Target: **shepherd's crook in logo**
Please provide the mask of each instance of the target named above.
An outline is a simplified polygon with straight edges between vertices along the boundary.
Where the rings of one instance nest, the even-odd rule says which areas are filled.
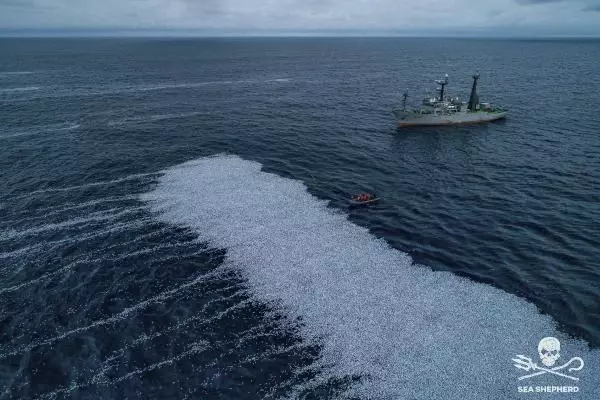
[[[523,355],[516,355],[517,358],[512,359],[515,367],[528,371],[538,371],[518,378],[521,380],[548,373],[577,381],[579,381],[579,378],[559,372],[577,361],[577,366],[568,368],[567,372],[580,371],[584,366],[584,362],[582,358],[578,357],[574,357],[564,364],[550,369],[539,366],[530,358]],[[539,342],[538,351],[540,358],[543,364],[548,367],[552,367],[560,357],[560,341],[553,337],[545,337]]]

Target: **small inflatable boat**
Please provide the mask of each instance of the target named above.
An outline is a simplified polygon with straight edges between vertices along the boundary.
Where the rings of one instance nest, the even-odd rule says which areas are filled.
[[[350,202],[352,206],[364,205],[374,203],[376,202],[380,199],[374,194],[363,193],[363,194],[356,195],[351,197]]]

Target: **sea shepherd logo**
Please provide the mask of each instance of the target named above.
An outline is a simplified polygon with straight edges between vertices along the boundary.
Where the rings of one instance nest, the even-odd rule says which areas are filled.
[[[536,364],[531,358],[524,355],[517,355],[512,360],[516,368],[526,371],[528,374],[519,377],[518,380],[520,381],[536,377],[541,375],[550,374],[554,375],[558,378],[578,382],[579,378],[572,372],[583,370],[584,362],[582,358],[578,357],[574,357],[562,365],[555,366],[561,355],[561,347],[560,342],[557,338],[551,337],[546,337],[541,339],[538,345],[538,353],[543,366]],[[540,393],[544,392],[559,393],[571,393],[580,391],[578,386],[518,386],[518,392],[527,392]]]

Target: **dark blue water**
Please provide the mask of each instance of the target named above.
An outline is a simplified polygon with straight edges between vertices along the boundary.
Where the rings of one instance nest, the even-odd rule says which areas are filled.
[[[262,298],[243,268],[219,269],[228,259],[227,230],[215,244],[202,239],[218,224],[194,225],[192,213],[178,220],[159,219],[142,196],[165,187],[160,172],[189,160],[224,153],[261,163],[263,171],[303,182],[314,197],[329,201],[330,208],[348,213],[349,219],[426,268],[458,275],[501,290],[527,300],[558,323],[558,333],[585,341],[593,348],[600,346],[600,115],[600,41],[512,41],[490,40],[377,39],[36,40],[0,39],[0,398],[229,398],[334,398],[347,395],[367,377],[344,370],[322,375],[321,356],[327,353],[328,342],[306,340],[302,326],[282,309]],[[415,103],[442,73],[450,74],[450,95],[467,96],[473,71],[481,72],[480,98],[510,109],[508,120],[483,126],[396,131],[392,112],[406,87]],[[359,191],[374,191],[383,201],[366,209],[347,210],[347,197]],[[315,217],[301,203],[278,216],[282,226],[289,220]],[[432,383],[406,384],[406,392],[390,390],[373,397],[384,398],[391,393],[415,396]],[[232,200],[232,210],[253,217],[254,208],[243,198]],[[302,234],[290,230],[273,241],[272,252],[282,251],[276,244]],[[518,351],[536,352],[537,342],[527,349],[507,349],[505,364]],[[427,325],[411,332],[416,343],[427,337]],[[346,254],[345,242],[333,242],[330,251]],[[486,393],[493,399],[515,395],[512,386],[504,394]],[[503,315],[489,311],[489,318],[501,327]],[[521,318],[524,329],[537,312],[533,310]],[[316,250],[310,261],[328,267]],[[412,297],[427,299],[433,294],[423,290]],[[291,262],[289,269],[297,268],[300,286],[303,269]],[[172,194],[185,203],[185,189]],[[206,185],[208,208],[213,187]],[[207,211],[199,200],[197,214]],[[472,337],[487,335],[473,328]],[[285,290],[276,296],[288,301]]]

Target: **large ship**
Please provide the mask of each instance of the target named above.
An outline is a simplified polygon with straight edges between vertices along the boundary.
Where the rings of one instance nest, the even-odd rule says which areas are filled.
[[[468,102],[461,102],[459,98],[444,97],[446,87],[448,84],[448,75],[446,74],[444,78],[436,81],[439,86],[437,89],[438,97],[424,99],[420,108],[416,109],[406,109],[406,102],[408,94],[406,91],[403,96],[402,108],[393,111],[397,119],[397,127],[425,126],[435,126],[482,123],[488,122],[504,118],[506,115],[506,110],[499,108],[493,107],[488,103],[480,103],[477,93],[477,86],[479,74],[473,75],[473,83],[469,100]]]

